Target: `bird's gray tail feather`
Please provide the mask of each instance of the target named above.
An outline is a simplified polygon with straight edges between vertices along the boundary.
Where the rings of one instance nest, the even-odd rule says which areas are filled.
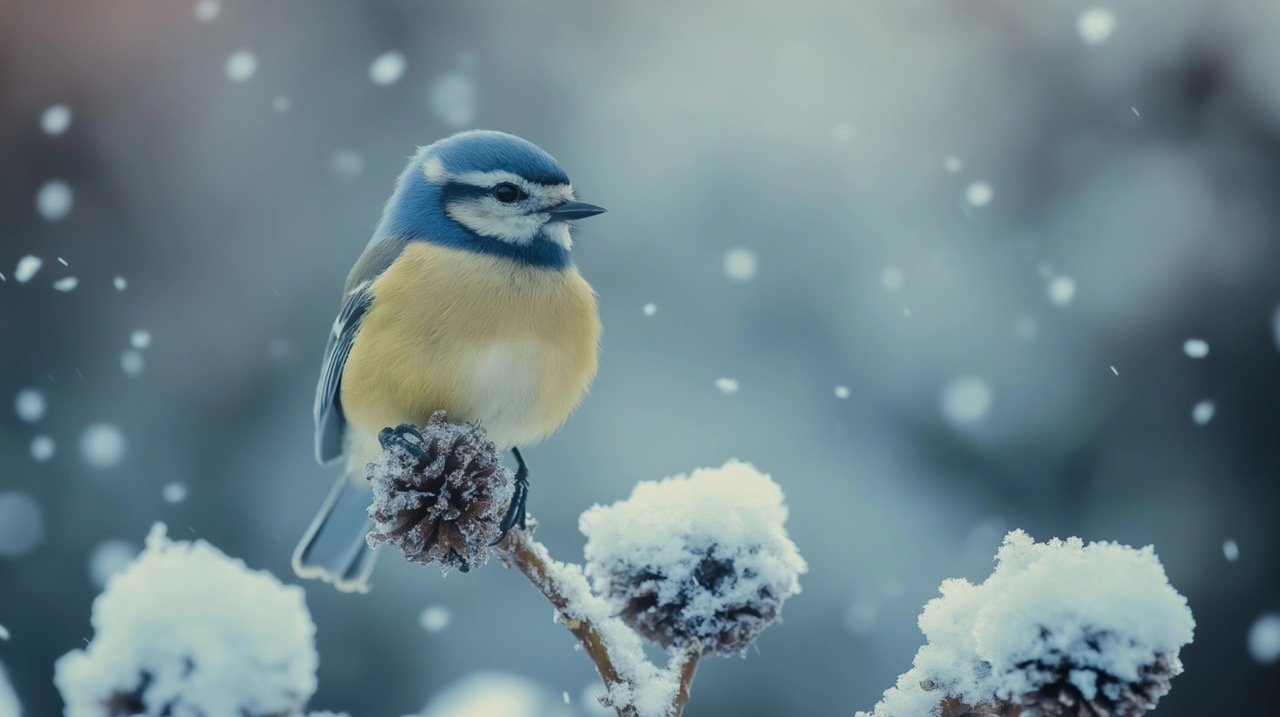
[[[295,550],[293,557],[293,568],[298,577],[324,580],[344,592],[367,592],[369,576],[376,561],[377,552],[368,546],[365,537],[373,525],[366,512],[371,502],[370,490],[355,484],[344,475],[338,480],[307,532]]]

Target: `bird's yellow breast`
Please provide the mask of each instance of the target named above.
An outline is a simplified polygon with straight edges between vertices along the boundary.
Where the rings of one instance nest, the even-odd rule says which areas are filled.
[[[503,447],[537,442],[558,428],[580,401],[596,372],[600,324],[593,291],[575,268],[547,269],[525,266],[506,258],[468,252],[416,241],[371,284],[372,303],[362,321],[343,371],[341,401],[349,426],[368,440],[384,427],[407,423],[423,425],[434,410],[446,410],[453,421],[481,420],[495,444]]]

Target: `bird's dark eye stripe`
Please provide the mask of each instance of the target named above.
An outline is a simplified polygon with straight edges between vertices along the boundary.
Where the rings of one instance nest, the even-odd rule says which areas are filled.
[[[513,183],[504,182],[499,184],[494,187],[493,192],[494,196],[502,203],[513,203],[529,196]]]

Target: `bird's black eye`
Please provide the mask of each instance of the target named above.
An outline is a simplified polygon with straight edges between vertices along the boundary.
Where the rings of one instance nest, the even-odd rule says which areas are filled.
[[[513,203],[527,196],[520,188],[513,184],[504,182],[499,184],[494,187],[493,192],[496,199],[501,202],[508,204]]]

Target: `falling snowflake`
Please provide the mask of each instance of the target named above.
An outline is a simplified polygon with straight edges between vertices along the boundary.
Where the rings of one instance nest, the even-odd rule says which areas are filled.
[[[850,142],[854,139],[855,134],[853,126],[847,123],[842,123],[834,125],[831,132],[832,140],[838,144],[846,144]]]
[[[1261,664],[1271,664],[1280,659],[1280,614],[1274,613],[1268,613],[1262,615],[1254,622],[1249,631],[1247,641],[1249,653],[1255,661]]]
[[[93,584],[99,588],[103,588],[111,577],[127,567],[139,553],[139,548],[126,541],[113,539],[100,542],[93,550],[89,559],[88,573]]]
[[[985,379],[975,376],[961,376],[952,380],[943,388],[939,400],[939,406],[943,415],[953,426],[964,426],[978,422],[986,416],[993,405],[994,397],[991,387]]]
[[[973,207],[985,207],[994,199],[994,190],[990,184],[984,181],[976,181],[968,185],[965,191],[965,199],[968,204]]]
[[[109,468],[119,463],[124,457],[127,447],[124,435],[117,427],[108,423],[96,423],[88,426],[81,435],[80,450],[83,458],[88,465],[95,468]]]
[[[272,99],[272,108],[278,113],[285,113],[291,108],[291,101],[289,97],[282,95],[278,95]]]
[[[335,150],[330,157],[330,167],[334,176],[343,181],[355,181],[364,171],[364,159],[359,153],[351,150]]]
[[[59,104],[48,107],[42,114],[40,124],[43,132],[48,135],[53,136],[61,135],[69,128],[72,117],[71,110],[65,105]]]
[[[25,493],[14,491],[0,493],[0,557],[16,557],[24,555],[31,551],[44,537],[44,520],[39,504],[30,496]]]
[[[1116,20],[1114,14],[1105,7],[1098,6],[1086,9],[1077,17],[1077,30],[1082,40],[1088,45],[1097,45],[1107,40],[1114,32],[1116,28]]]
[[[1065,275],[1061,275],[1053,278],[1049,283],[1047,290],[1048,296],[1051,302],[1056,306],[1061,307],[1065,307],[1071,304],[1074,298],[1076,291],[1076,283],[1072,277]]]
[[[476,113],[477,103],[477,93],[473,83],[467,76],[457,73],[450,73],[441,76],[432,83],[428,95],[430,107],[437,117],[448,126],[455,129],[461,129],[471,124]]]
[[[234,52],[227,58],[224,69],[227,76],[233,83],[244,83],[253,77],[257,69],[257,58],[253,52],[243,49]]]
[[[38,190],[36,201],[37,211],[47,220],[53,222],[59,221],[66,217],[73,207],[74,199],[72,189],[64,181],[54,180],[46,183]]]
[[[20,283],[25,283],[35,276],[41,267],[43,262],[39,257],[28,255],[21,258],[17,263],[14,274],[15,279]]]
[[[737,393],[739,387],[738,382],[734,379],[726,377],[723,377],[716,379],[715,384],[716,388],[726,395]]]
[[[55,290],[65,293],[69,293],[78,287],[79,279],[73,275],[56,280],[52,285]]]
[[[954,174],[960,172],[963,168],[963,162],[958,156],[950,155],[943,159],[943,165],[946,171]]]
[[[1202,339],[1194,338],[1190,338],[1185,341],[1183,347],[1184,353],[1189,357],[1193,359],[1200,359],[1205,357],[1209,354],[1210,348],[1208,343]]]
[[[736,281],[747,281],[754,277],[758,268],[758,260],[756,255],[752,250],[744,248],[733,248],[726,252],[723,261],[723,268],[728,277]]]
[[[202,22],[210,22],[217,18],[220,12],[220,4],[215,0],[200,0],[194,7],[194,14],[197,19]]]
[[[1236,541],[1228,539],[1229,540],[1224,541],[1222,547],[1223,555],[1228,562],[1236,562],[1239,557],[1239,548]]]
[[[152,336],[149,331],[140,329],[132,332],[130,338],[130,343],[132,347],[138,350],[144,350],[150,346],[152,341]]]
[[[837,385],[834,389],[834,395],[839,399],[843,400],[848,398],[850,394],[848,387],[843,385]]]
[[[406,66],[406,58],[402,53],[395,51],[389,51],[377,57],[371,64],[369,70],[370,79],[376,84],[384,86],[396,83],[404,73]]]
[[[175,481],[166,484],[162,489],[162,497],[167,503],[174,504],[182,503],[187,498],[188,490],[185,484],[181,482]]]
[[[657,310],[656,304],[652,303],[647,303],[642,307],[642,311],[645,316],[651,317],[655,315]]]
[[[447,607],[440,605],[434,605],[426,608],[419,614],[419,624],[426,632],[436,633],[440,632],[447,628],[451,622],[451,613]]]
[[[122,276],[116,276],[113,280],[113,284],[117,291],[122,292],[126,290],[127,286],[127,280]]]
[[[881,272],[881,283],[884,288],[891,291],[896,291],[902,287],[904,283],[904,275],[901,269],[895,266],[888,266]]]
[[[120,361],[122,371],[127,375],[133,377],[141,375],[145,368],[145,360],[140,352],[133,350],[126,350],[122,352]]]
[[[1192,410],[1192,417],[1194,422],[1198,425],[1202,426],[1208,424],[1212,419],[1215,413],[1215,404],[1210,400],[1202,400],[1195,404]]]
[[[53,438],[46,435],[38,435],[32,439],[30,447],[30,452],[33,459],[39,462],[46,462],[50,460],[54,457],[56,450],[56,444]]]
[[[15,399],[15,411],[20,419],[29,423],[39,421],[45,414],[47,407],[47,403],[43,393],[36,389],[29,389],[19,391]]]

